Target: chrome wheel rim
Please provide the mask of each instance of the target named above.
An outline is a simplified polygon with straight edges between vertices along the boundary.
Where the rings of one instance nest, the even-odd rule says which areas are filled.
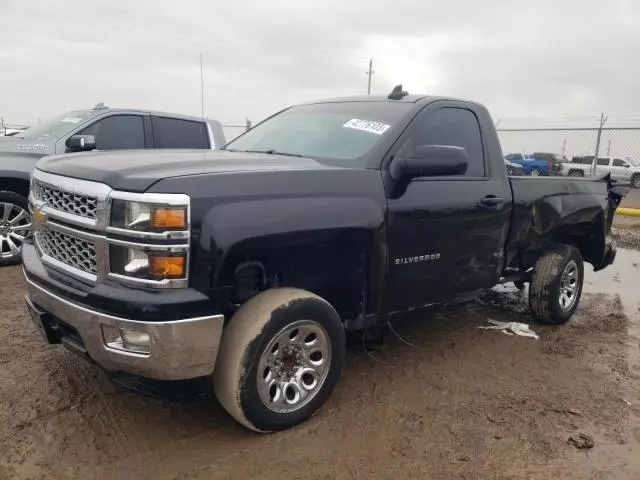
[[[535,170],[532,170],[530,175],[533,176],[539,176],[540,174],[538,170],[534,169]]]
[[[559,304],[561,309],[564,311],[568,311],[573,307],[577,300],[579,285],[579,272],[577,263],[572,259],[565,267],[561,277],[560,286]]]
[[[308,404],[321,390],[328,374],[331,363],[331,347],[327,332],[320,324],[309,320],[301,320],[287,326],[275,335],[264,350],[259,361],[257,373],[257,387],[260,399],[265,407],[276,413],[288,413],[298,410]]]
[[[20,255],[20,248],[31,227],[31,222],[29,213],[21,207],[12,203],[2,202],[0,204],[0,258],[5,259],[11,259]]]

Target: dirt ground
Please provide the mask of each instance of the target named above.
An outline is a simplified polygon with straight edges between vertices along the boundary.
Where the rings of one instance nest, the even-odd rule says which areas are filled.
[[[378,346],[351,345],[341,382],[325,407],[311,421],[292,430],[270,435],[253,434],[235,424],[213,400],[184,403],[161,402],[118,390],[98,370],[60,347],[43,345],[26,316],[22,299],[24,284],[18,267],[0,269],[0,478],[203,479],[331,479],[335,478],[506,479],[640,479],[640,276],[640,241],[628,240],[629,250],[621,250],[615,264],[602,272],[587,274],[584,297],[575,318],[566,326],[553,328],[535,324],[529,314],[524,293],[507,284],[469,304],[413,314],[387,328],[384,343]],[[528,322],[541,337],[539,341],[476,328],[490,319]],[[580,440],[580,433],[594,440],[593,449],[579,449],[568,441],[570,437]],[[640,228],[616,219],[617,235]]]

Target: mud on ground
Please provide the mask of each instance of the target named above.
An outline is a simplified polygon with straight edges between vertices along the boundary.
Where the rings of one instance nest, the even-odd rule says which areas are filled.
[[[50,478],[249,479],[416,478],[451,479],[544,479],[549,478],[640,479],[640,399],[639,308],[640,252],[623,251],[612,268],[587,277],[585,296],[574,319],[566,326],[555,328],[536,325],[528,314],[524,293],[506,285],[469,304],[416,314],[392,324],[397,335],[387,328],[384,344],[364,349],[361,344],[351,345],[341,381],[327,405],[308,423],[280,434],[256,435],[238,426],[212,401],[177,403],[155,401],[115,389],[98,370],[60,347],[42,345],[23,308],[24,287],[19,268],[0,269],[0,478]],[[528,322],[541,337],[539,341],[476,328],[488,319]],[[581,451],[566,441],[582,433],[594,440],[594,448]]]

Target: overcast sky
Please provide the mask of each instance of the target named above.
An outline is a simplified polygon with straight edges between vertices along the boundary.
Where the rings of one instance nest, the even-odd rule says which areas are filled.
[[[200,52],[204,54],[205,114],[226,123],[244,123],[245,117],[256,121],[289,104],[326,97],[366,93],[368,57],[374,57],[373,93],[387,93],[399,82],[410,92],[450,95],[482,101],[496,118],[597,116],[599,112],[640,117],[640,0],[462,0],[458,1],[404,0],[383,1],[345,0],[145,0],[21,0],[0,0],[0,114],[7,123],[32,124],[33,120],[103,102],[111,106],[138,107],[200,115]]]

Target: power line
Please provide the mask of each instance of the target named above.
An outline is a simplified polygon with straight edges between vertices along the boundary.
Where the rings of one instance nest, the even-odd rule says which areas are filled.
[[[203,119],[205,118],[204,111],[204,90],[203,69],[203,55],[204,54],[200,53],[200,68],[201,90],[201,115]]]
[[[369,68],[367,72],[365,72],[368,76],[368,80],[367,95],[371,95],[371,86],[372,74],[375,73],[373,69],[373,59],[369,59]]]

